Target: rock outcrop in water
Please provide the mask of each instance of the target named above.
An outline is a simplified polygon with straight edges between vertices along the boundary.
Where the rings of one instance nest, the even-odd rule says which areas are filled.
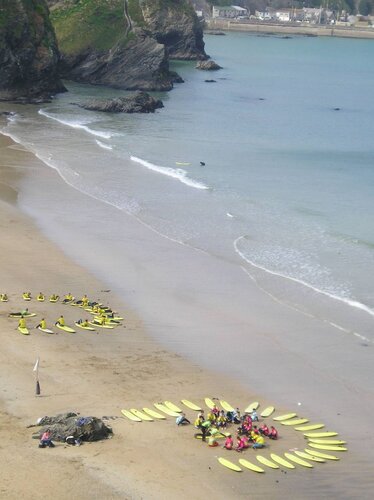
[[[211,60],[208,60],[204,61],[199,61],[196,66],[197,69],[211,71],[222,69],[222,67],[218,65],[215,61]]]
[[[119,113],[153,113],[155,110],[163,107],[162,101],[155,99],[145,92],[138,91],[130,95],[113,99],[99,100],[93,100],[83,104],[77,104],[81,107],[88,110]]]
[[[196,59],[205,57],[202,28],[188,0],[48,0],[51,7],[51,18],[55,28],[62,56],[61,70],[64,77],[81,82],[106,85],[127,90],[170,90],[175,81],[181,81],[178,76],[169,71],[169,56],[181,59]]]
[[[49,20],[49,12],[45,0],[0,0],[0,100],[21,100],[25,102],[39,102],[49,98],[51,94],[65,90],[58,76],[58,70],[59,53],[53,28]]]

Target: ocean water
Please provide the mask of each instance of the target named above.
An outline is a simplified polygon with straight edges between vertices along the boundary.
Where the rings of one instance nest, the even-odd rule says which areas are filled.
[[[154,94],[163,100],[165,108],[149,115],[115,115],[86,111],[76,105],[90,98],[123,95],[123,91],[66,82],[69,92],[40,107],[19,107],[17,115],[9,121],[4,131],[36,153],[47,165],[57,170],[68,186],[90,195],[99,204],[109,204],[125,214],[130,214],[164,237],[242,267],[268,293],[309,314],[321,317],[343,330],[354,331],[368,341],[374,341],[371,322],[374,318],[374,94],[373,41],[301,37],[287,38],[231,33],[224,36],[206,36],[206,50],[224,69],[213,73],[198,72],[190,62],[174,63],[173,67],[186,81],[167,94]],[[356,316],[354,321],[346,320],[351,310]]]

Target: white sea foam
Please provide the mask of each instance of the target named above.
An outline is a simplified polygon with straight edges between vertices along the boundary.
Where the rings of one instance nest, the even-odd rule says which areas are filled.
[[[374,310],[366,305],[358,301],[348,298],[339,296],[324,290],[322,290],[300,279],[287,275],[283,273],[272,270],[258,264],[249,259],[238,247],[238,242],[246,237],[244,236],[239,236],[234,242],[234,248],[237,254],[250,265],[259,269],[269,274],[287,279],[293,282],[297,283],[306,287],[314,291],[330,298],[334,300],[342,302],[351,307],[353,307],[363,311],[372,316],[374,316]]]
[[[71,127],[71,128],[83,130],[92,135],[106,139],[110,139],[114,134],[104,131],[96,130],[92,129],[87,126],[87,120],[76,120],[78,121],[70,120],[64,120],[53,115],[41,109],[37,112],[41,115],[56,121],[64,125]]]
[[[135,162],[140,164],[145,167],[151,170],[178,180],[186,185],[198,189],[206,190],[210,188],[202,183],[198,181],[192,179],[187,176],[187,172],[182,169],[175,169],[167,167],[158,166],[147,161],[131,155],[130,159]]]
[[[105,144],[100,141],[96,139],[95,138],[96,143],[102,148],[107,150],[111,150],[113,149],[111,145]]]

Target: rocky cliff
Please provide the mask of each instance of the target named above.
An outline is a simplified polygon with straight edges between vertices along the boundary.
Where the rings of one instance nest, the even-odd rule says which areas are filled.
[[[51,7],[51,18],[54,25],[63,58],[61,68],[63,76],[76,81],[107,85],[128,90],[138,89],[143,90],[170,90],[177,76],[170,72],[168,60],[169,56],[186,59],[205,58],[202,30],[192,9],[187,0],[48,0]]]
[[[145,24],[152,35],[158,42],[164,44],[168,49],[170,58],[175,59],[193,60],[206,58],[203,39],[203,28],[195,13],[193,8],[189,1],[183,0],[138,0],[139,4]]]
[[[26,99],[27,100],[48,98],[51,94],[65,90],[57,74],[57,68],[59,57],[56,40],[53,28],[49,20],[49,12],[45,0],[0,0],[0,100]]]

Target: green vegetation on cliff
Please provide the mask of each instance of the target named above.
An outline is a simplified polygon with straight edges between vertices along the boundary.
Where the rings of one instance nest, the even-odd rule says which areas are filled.
[[[91,49],[101,51],[108,50],[118,43],[125,43],[125,36],[128,26],[124,12],[124,0],[107,0],[104,2],[101,0],[68,0],[57,4],[51,9],[51,17],[56,33],[60,49],[64,54],[73,55],[84,52]]]

